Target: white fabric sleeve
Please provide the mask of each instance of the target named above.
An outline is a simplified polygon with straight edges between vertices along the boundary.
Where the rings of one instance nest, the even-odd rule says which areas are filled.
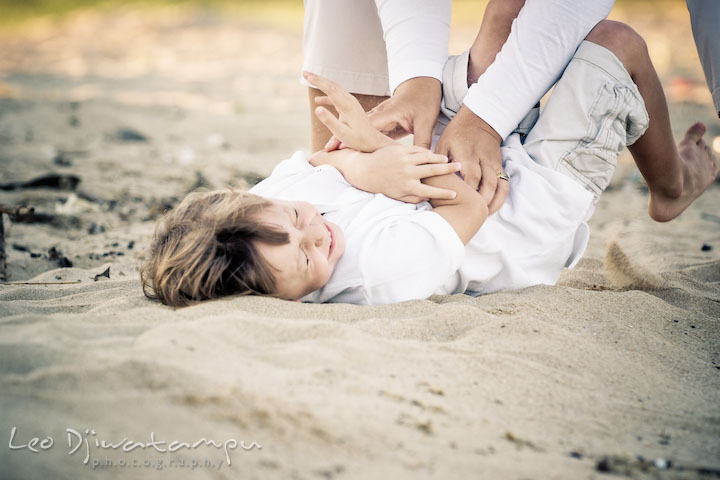
[[[465,246],[447,221],[433,211],[418,211],[413,214],[389,219],[371,234],[373,238],[365,244],[373,245],[361,253],[359,261],[361,268],[366,298],[370,304],[386,304],[415,299],[425,299],[442,287],[452,275],[456,273],[462,264],[465,252]]]
[[[594,26],[608,16],[615,0],[527,0],[514,22],[508,39],[494,61],[470,89],[464,100],[464,104],[487,123],[504,139],[512,132],[527,113],[559,78],[580,44]]]
[[[387,53],[390,91],[393,92],[400,84],[409,79],[423,76],[432,77],[442,81],[442,69],[447,60],[450,23],[451,5],[450,0],[375,0],[382,26]]]

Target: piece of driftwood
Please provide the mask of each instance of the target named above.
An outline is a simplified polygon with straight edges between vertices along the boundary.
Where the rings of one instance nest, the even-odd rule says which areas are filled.
[[[22,206],[20,207],[13,207],[2,205],[0,203],[0,281],[4,282],[7,280],[6,265],[6,256],[3,219],[3,214],[7,214],[12,221],[23,220],[32,217],[34,212],[34,208]]]
[[[79,176],[71,174],[65,174],[49,173],[24,182],[16,182],[0,183],[0,190],[10,191],[15,190],[39,188],[50,188],[62,190],[75,190],[81,180]]]

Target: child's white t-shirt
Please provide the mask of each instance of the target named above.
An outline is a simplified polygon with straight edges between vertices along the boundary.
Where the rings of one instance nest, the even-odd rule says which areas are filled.
[[[337,224],[344,231],[346,248],[329,281],[324,287],[306,296],[303,300],[317,303],[336,302],[359,304],[384,304],[428,297],[433,294],[467,293],[472,295],[539,284],[555,284],[564,266],[572,267],[584,253],[588,238],[587,218],[592,208],[593,195],[573,180],[553,170],[537,165],[525,152],[519,142],[510,137],[502,149],[505,170],[510,176],[510,192],[503,208],[489,217],[468,245],[464,246],[451,226],[424,201],[416,205],[393,200],[381,194],[368,193],[351,186],[334,167],[327,165],[312,167],[305,152],[298,152],[277,166],[269,177],[249,191],[262,196],[290,201],[301,200],[311,203],[330,221]]]

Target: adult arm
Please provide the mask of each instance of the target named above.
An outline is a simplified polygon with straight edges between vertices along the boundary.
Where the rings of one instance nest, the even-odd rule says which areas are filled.
[[[429,148],[432,141],[432,135],[439,112],[441,97],[442,70],[447,59],[451,6],[450,0],[375,0],[386,46],[391,97],[369,112],[372,125],[380,131],[393,138],[399,138],[410,133],[414,134],[414,144]],[[329,150],[339,145],[336,142],[329,144]]]
[[[608,16],[615,0],[527,0],[516,18],[509,36],[495,60],[470,88],[464,103],[475,115],[481,118],[504,139],[511,133],[527,113],[559,78],[580,44],[594,26]]]
[[[480,184],[480,193],[489,202],[491,213],[499,209],[508,194],[507,182],[498,181],[497,173],[502,167],[499,145],[514,129],[526,114],[539,100],[559,77],[580,43],[591,29],[609,13],[615,0],[528,0],[513,23],[507,40],[491,64],[470,88],[463,105],[443,133],[438,143],[437,151],[463,163],[463,173],[466,182],[473,186]],[[498,22],[512,20],[511,11],[501,9]],[[503,29],[496,29],[496,34],[502,34]]]
[[[450,0],[375,0],[383,31],[387,54],[390,91],[394,93],[401,84],[410,79],[420,77],[428,77],[441,81],[443,68],[447,58],[451,5]]]

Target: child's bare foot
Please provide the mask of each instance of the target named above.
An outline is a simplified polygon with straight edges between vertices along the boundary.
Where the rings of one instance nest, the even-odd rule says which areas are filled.
[[[649,211],[650,217],[659,222],[667,222],[677,217],[712,184],[718,174],[719,169],[710,148],[702,138],[706,131],[705,125],[697,121],[687,131],[684,137],[678,144],[678,152],[682,165],[682,176],[680,188],[673,191],[650,191]]]

